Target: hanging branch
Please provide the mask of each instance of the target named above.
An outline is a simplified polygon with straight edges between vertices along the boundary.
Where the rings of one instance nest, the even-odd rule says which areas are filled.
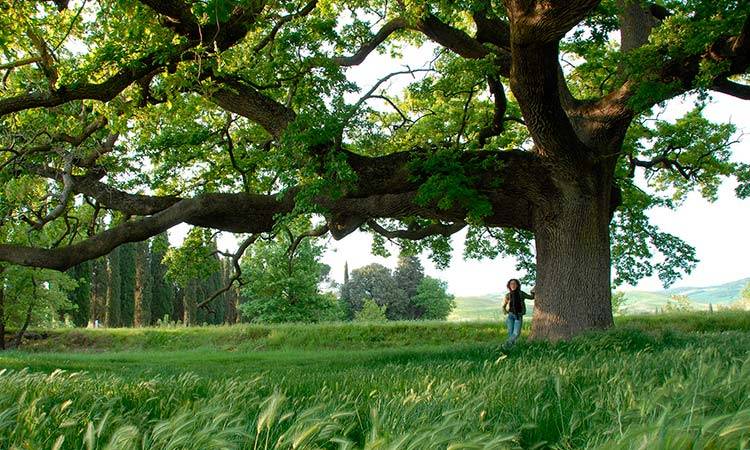
[[[21,342],[24,335],[30,323],[34,302],[37,296],[37,284],[36,279],[33,274],[31,278],[33,289],[33,294],[29,300],[29,304],[27,309],[24,323],[21,328],[15,336],[13,345],[16,349],[20,348]]]
[[[322,236],[328,232],[329,228],[328,224],[324,224],[319,227],[315,229],[302,233],[294,238],[290,230],[286,230],[290,238],[291,244],[287,251],[288,259],[288,270],[291,274],[293,259],[296,251],[302,240],[308,237],[318,237]]]
[[[237,251],[233,254],[227,255],[232,258],[232,263],[235,270],[234,276],[232,277],[224,287],[216,291],[207,299],[201,302],[197,306],[197,308],[206,308],[208,304],[221,295],[230,290],[235,283],[243,284],[241,280],[242,273],[239,261],[249,246],[253,244],[260,236],[260,233],[256,233],[247,238],[246,240],[241,243]]]
[[[73,158],[72,154],[67,154],[65,157],[65,167],[62,173],[63,187],[59,197],[58,204],[54,209],[45,216],[41,218],[39,222],[35,222],[30,219],[27,221],[35,230],[40,230],[48,223],[54,220],[62,215],[66,209],[73,192],[73,181],[72,174]]]

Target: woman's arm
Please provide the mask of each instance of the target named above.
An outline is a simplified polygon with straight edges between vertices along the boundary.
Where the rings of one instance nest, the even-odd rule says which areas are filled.
[[[502,307],[504,312],[507,314],[509,312],[508,308],[509,302],[509,296],[507,293],[504,298],[503,305]]]
[[[523,299],[534,299],[535,297],[534,289],[532,289],[530,294],[527,293],[523,291],[520,292]]]

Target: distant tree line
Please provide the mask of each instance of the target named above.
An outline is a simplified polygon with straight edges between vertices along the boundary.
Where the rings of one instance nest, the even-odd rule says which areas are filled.
[[[232,274],[229,259],[213,254],[214,264],[211,271],[198,277],[183,279],[168,276],[169,268],[165,257],[170,253],[169,242],[165,233],[147,241],[122,245],[105,257],[83,263],[69,270],[67,274],[79,284],[69,293],[70,307],[59,311],[61,321],[67,314],[76,326],[88,326],[97,323],[105,327],[134,327],[154,325],[159,321],[177,322],[181,321],[188,325],[234,323],[238,320],[237,312],[238,292],[234,288],[219,296],[204,308],[197,308],[198,304],[226,285]]]
[[[387,320],[445,320],[455,306],[454,297],[447,293],[447,284],[443,281],[424,275],[424,269],[417,257],[401,254],[399,258],[397,268],[393,271],[379,264],[371,264],[352,271],[351,276],[346,268],[345,281],[341,288],[341,302],[346,318],[355,320],[369,301],[384,309]]]
[[[231,258],[218,251],[214,235],[205,229],[193,228],[179,247],[171,247],[166,232],[146,241],[121,245],[106,256],[77,265],[64,273],[12,265],[0,265],[0,349],[6,346],[6,328],[13,328],[15,334],[32,326],[48,327],[63,324],[78,326],[135,327],[181,323],[188,325],[210,324],[302,322],[353,320],[369,321],[390,320],[445,320],[454,306],[454,298],[446,292],[446,282],[426,276],[419,259],[413,256],[401,255],[395,270],[374,263],[349,272],[346,265],[344,283],[339,285],[329,279],[330,267],[320,262],[325,247],[312,239],[297,239],[292,232],[281,233],[259,240],[249,247],[240,261],[242,282],[215,296],[237,275]],[[9,337],[20,343],[22,332]]]

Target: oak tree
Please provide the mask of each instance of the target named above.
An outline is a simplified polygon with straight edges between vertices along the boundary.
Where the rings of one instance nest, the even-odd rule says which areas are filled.
[[[556,339],[611,325],[611,266],[617,280],[631,281],[655,271],[668,283],[694,263],[694,253],[684,242],[649,225],[644,209],[657,205],[675,206],[684,193],[696,188],[712,199],[722,176],[737,175],[740,195],[750,195],[750,169],[729,159],[733,127],[709,123],[699,106],[678,121],[647,120],[664,101],[691,93],[706,103],[714,91],[749,100],[750,2],[735,0],[664,0],[657,5],[635,0],[521,0],[449,2],[206,0],[104,0],[83,2],[6,2],[0,5],[0,177],[6,186],[23,179],[45,184],[48,189],[17,192],[2,205],[2,223],[25,223],[30,239],[0,243],[0,261],[61,270],[106,254],[123,243],[145,240],[181,223],[235,233],[268,233],[294,216],[324,216],[326,231],[339,240],[361,227],[415,249],[431,248],[438,262],[445,263],[449,235],[469,226],[467,247],[475,254],[520,253],[530,263],[528,249],[533,240],[537,279],[533,337]],[[377,50],[395,54],[413,46],[435,54],[425,67],[399,67],[370,86],[357,86],[348,68],[365,63]],[[655,196],[644,193],[632,179],[645,172],[653,186],[669,189],[671,195]],[[412,77],[402,93],[384,89],[396,77]],[[51,226],[58,239],[43,243],[33,237]]]

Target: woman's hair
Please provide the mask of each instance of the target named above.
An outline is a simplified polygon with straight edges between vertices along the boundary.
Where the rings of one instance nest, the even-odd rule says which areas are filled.
[[[515,281],[517,285],[517,289],[520,290],[521,288],[521,282],[517,279],[513,278],[515,279],[511,279],[508,281],[506,286],[508,290],[511,290],[510,286],[511,282],[513,282]]]

